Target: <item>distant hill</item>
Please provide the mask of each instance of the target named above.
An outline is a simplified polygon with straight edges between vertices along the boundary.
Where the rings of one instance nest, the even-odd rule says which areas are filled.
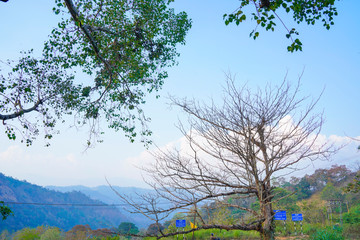
[[[114,189],[119,193],[132,197],[136,197],[137,192],[141,194],[151,192],[154,190],[149,189],[134,187],[126,187],[112,186],[113,189],[109,186],[105,185],[94,187],[88,187],[80,185],[74,186],[46,186],[45,188],[65,193],[67,192],[78,191],[83,193],[93,199],[99,200],[105,203],[110,204],[118,204],[120,201],[118,195],[113,190]]]
[[[137,194],[151,193],[154,190],[134,187],[123,187],[113,186],[112,185],[113,189],[109,186],[103,185],[95,187],[87,187],[79,185],[77,186],[67,186],[63,187],[55,186],[46,186],[48,189],[66,193],[74,191],[78,191],[86,195],[95,200],[101,201],[107,204],[119,204],[120,202],[119,197],[113,190],[114,189],[119,193],[136,199]],[[145,228],[152,223],[151,221],[140,214],[131,214],[125,210],[129,208],[126,206],[121,206],[119,208],[123,214],[140,228]]]
[[[0,201],[9,202],[15,202],[21,204],[7,204],[15,214],[4,221],[0,221],[0,231],[6,229],[10,231],[21,229],[25,227],[35,227],[41,225],[58,227],[66,231],[79,224],[89,224],[92,229],[117,227],[122,221],[132,221],[129,217],[125,216],[118,208],[109,206],[99,206],[106,204],[100,200],[96,200],[79,191],[63,192],[47,189],[24,181],[20,181],[0,173]],[[28,205],[24,203],[37,203],[37,205],[33,204]],[[69,204],[64,206],[60,204]]]

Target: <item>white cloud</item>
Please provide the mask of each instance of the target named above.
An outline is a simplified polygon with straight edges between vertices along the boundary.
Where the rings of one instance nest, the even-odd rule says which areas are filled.
[[[40,151],[35,148],[27,148],[21,145],[10,145],[0,151],[0,160],[1,172],[7,175],[20,179],[24,179],[29,182],[41,185],[76,185],[81,184],[91,186],[101,185],[106,184],[105,176],[113,185],[128,186],[145,186],[142,179],[142,172],[139,168],[153,162],[154,160],[153,156],[146,150],[127,156],[123,149],[117,152],[124,152],[124,154],[117,154],[113,152],[105,152],[103,149],[99,148],[100,153],[89,152],[85,154],[78,154],[69,152],[65,149],[61,152],[52,152],[52,149],[46,149],[42,148]],[[331,136],[320,135],[319,140],[322,142],[329,141],[337,146],[346,145],[338,151],[338,153],[331,158],[331,161],[317,161],[313,162],[304,161],[300,163],[299,167],[310,166],[305,170],[296,172],[297,177],[306,174],[310,174],[318,168],[327,168],[334,164],[340,165],[344,164],[353,169],[360,158],[360,153],[357,149],[359,142],[344,136],[331,135]],[[158,148],[163,149],[171,149],[175,146],[183,152],[192,153],[184,136],[165,145]],[[360,140],[360,137],[354,138]]]
[[[9,162],[13,162],[17,160],[17,159],[21,159],[23,153],[22,149],[18,146],[14,145],[16,146],[9,146],[5,151],[1,152],[0,153],[0,162],[2,165],[7,163]]]
[[[333,149],[338,149],[338,151],[328,159],[324,160],[316,160],[312,161],[304,159],[297,164],[291,167],[299,169],[291,174],[293,175],[302,176],[306,174],[310,174],[318,168],[329,168],[333,165],[345,165],[352,170],[360,160],[360,151],[356,149],[360,143],[360,137],[350,138],[346,136],[342,136],[332,135],[328,136],[321,134],[319,134],[316,139],[314,146],[316,148],[325,144],[329,145],[333,145]],[[192,151],[185,137],[181,137],[180,139],[169,143],[165,146],[164,146],[159,149],[171,149],[175,147],[184,154],[192,155]],[[136,157],[127,159],[134,163],[143,164],[155,161],[149,153],[142,153]],[[278,130],[282,133],[290,131],[290,130],[293,125],[292,117],[288,116],[280,121],[280,127]],[[214,166],[214,159],[207,158],[205,161],[208,165]],[[206,141],[198,137],[195,137],[198,142],[202,145],[206,145]],[[309,142],[313,141],[315,136],[314,134],[309,136]],[[286,170],[281,173],[288,173],[293,171]],[[203,158],[205,155],[200,154]],[[301,129],[296,131],[302,131]]]

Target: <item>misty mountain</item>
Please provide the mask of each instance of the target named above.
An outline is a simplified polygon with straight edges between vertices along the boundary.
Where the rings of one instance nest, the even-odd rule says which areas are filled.
[[[73,191],[77,191],[82,193],[86,195],[92,199],[101,201],[107,204],[122,204],[119,197],[116,192],[120,194],[125,195],[131,198],[136,199],[138,194],[150,193],[154,190],[149,189],[133,187],[126,187],[112,186],[112,190],[110,186],[103,185],[95,187],[89,187],[79,185],[75,186],[46,186],[47,189],[58,191],[64,193],[68,193]],[[140,214],[133,214],[127,211],[129,208],[129,206],[123,205],[118,207],[123,214],[132,222],[136,224],[140,228],[145,228],[152,223],[149,219]]]
[[[0,230],[6,229],[10,231],[21,229],[25,227],[34,227],[42,225],[49,226],[55,226],[65,230],[69,230],[74,226],[80,224],[89,224],[92,229],[117,227],[123,221],[133,221],[121,212],[118,208],[111,206],[106,206],[105,202],[90,197],[79,190],[68,192],[64,192],[52,190],[6,176],[0,173],[0,201],[3,201],[10,207],[15,216],[10,216],[4,221],[0,221]]]
[[[103,185],[95,187],[88,187],[80,185],[74,186],[46,186],[47,189],[54,190],[65,193],[67,192],[78,191],[94,199],[102,201],[108,204],[119,204],[120,200],[116,192],[120,193],[120,194],[129,196],[130,197],[136,198],[137,194],[141,194],[148,193],[152,192],[154,190],[149,189],[134,187],[126,187],[112,186],[112,190],[110,186]]]

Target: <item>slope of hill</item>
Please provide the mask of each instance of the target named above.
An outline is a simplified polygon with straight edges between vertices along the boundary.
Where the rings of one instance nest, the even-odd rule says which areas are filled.
[[[0,221],[0,230],[6,229],[10,231],[21,229],[25,227],[35,227],[40,225],[55,226],[65,230],[71,229],[74,225],[83,224],[89,224],[92,229],[103,228],[109,228],[118,226],[122,221],[130,221],[130,219],[120,212],[116,207],[98,205],[104,205],[104,202],[92,199],[79,191],[74,191],[66,193],[47,189],[24,181],[20,181],[4,175],[0,172],[0,201],[9,202],[14,202],[19,204],[10,203],[6,204],[13,210],[14,216],[10,216],[6,221]],[[24,204],[26,203],[37,203],[35,204]]]
[[[63,187],[53,186],[47,186],[46,188],[57,191],[65,193],[75,191],[79,191],[93,199],[101,201],[108,204],[119,204],[120,202],[119,197],[114,190],[123,195],[130,196],[128,197],[136,199],[137,194],[141,194],[148,193],[152,192],[154,190],[134,187],[124,187],[112,186],[112,190],[110,186],[103,185],[95,187],[87,187],[79,185],[77,186],[67,186]],[[119,208],[123,214],[140,228],[145,228],[152,223],[151,221],[140,214],[132,214],[126,211],[127,207],[125,206],[120,206]]]

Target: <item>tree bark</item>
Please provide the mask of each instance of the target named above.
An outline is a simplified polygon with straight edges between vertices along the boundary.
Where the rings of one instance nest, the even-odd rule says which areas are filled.
[[[39,105],[43,104],[44,100],[43,99],[39,99],[34,105],[33,107],[26,109],[22,109],[16,112],[11,114],[5,115],[0,114],[0,120],[3,120],[3,123],[6,120],[13,119],[23,115],[23,114],[28,113],[33,111],[37,111],[37,109],[39,106]]]
[[[262,225],[262,228],[260,232],[261,238],[263,240],[273,240],[275,239],[274,234],[275,228],[274,230],[273,217],[271,204],[268,204],[263,207],[263,211],[262,209],[265,219],[265,220]]]
[[[273,221],[273,216],[272,201],[270,183],[263,183],[262,190],[263,190],[262,197],[260,202],[262,215],[263,216],[265,220],[262,224],[262,228],[260,230],[261,239],[264,240],[273,240],[275,239],[274,232],[275,231]]]

